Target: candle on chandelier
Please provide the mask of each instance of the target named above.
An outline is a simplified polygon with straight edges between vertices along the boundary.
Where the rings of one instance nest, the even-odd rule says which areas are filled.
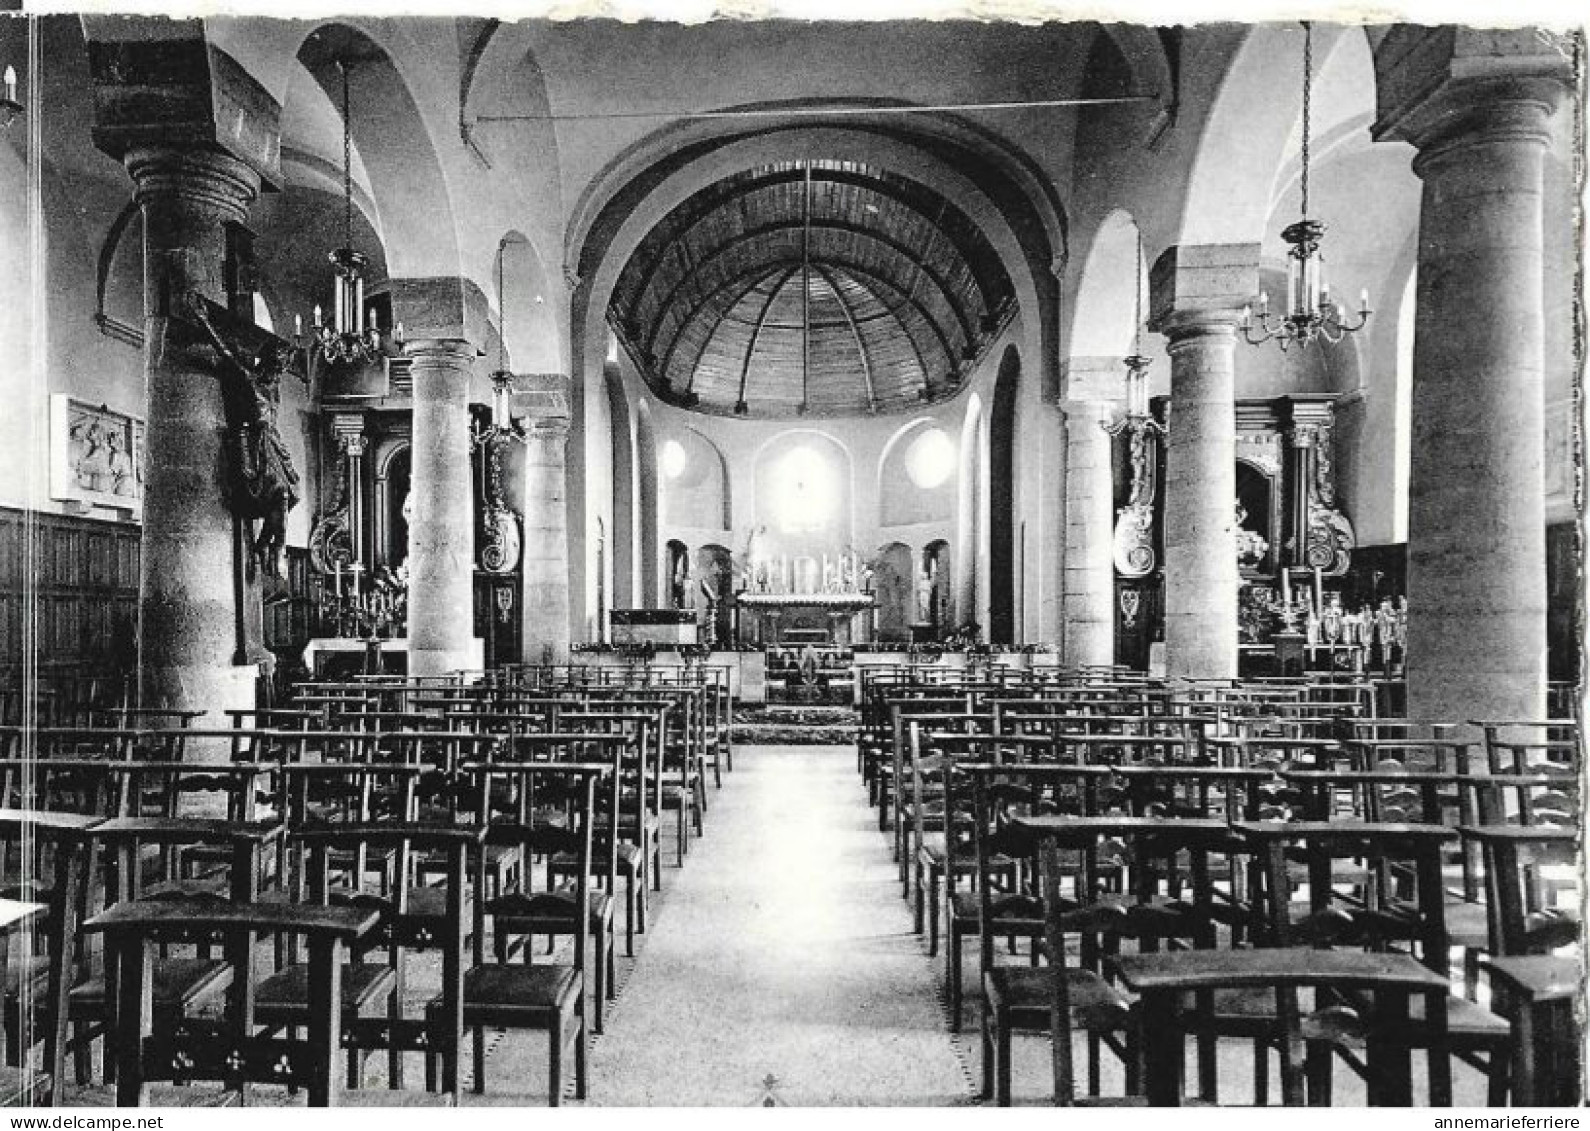
[[[294,338],[302,337],[302,322],[301,315],[294,314]]]
[[[17,86],[17,79],[16,72],[13,66],[7,65],[4,72],[5,101],[16,102]]]
[[[1366,314],[1369,312],[1369,296],[1367,288],[1362,288],[1360,294],[1360,312]]]
[[[313,328],[318,330],[322,324],[322,309],[318,304],[313,308],[312,323]]]

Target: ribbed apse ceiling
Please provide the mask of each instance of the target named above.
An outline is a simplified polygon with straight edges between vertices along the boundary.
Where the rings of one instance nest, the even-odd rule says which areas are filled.
[[[611,322],[655,391],[666,399],[715,413],[732,413],[740,403],[751,416],[850,415],[904,411],[954,394],[961,374],[1012,307],[1011,282],[985,236],[957,209],[927,187],[858,163],[815,161],[772,165],[726,179],[698,193],[664,218],[644,239],[621,274],[609,312]]]

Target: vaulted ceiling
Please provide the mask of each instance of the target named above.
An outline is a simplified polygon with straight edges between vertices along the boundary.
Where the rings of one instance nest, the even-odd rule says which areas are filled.
[[[658,396],[705,411],[756,416],[857,415],[903,411],[950,396],[1014,302],[1011,281],[987,239],[958,209],[927,187],[883,170],[854,162],[812,161],[775,164],[722,180],[685,201],[650,231],[620,275],[609,319]]]

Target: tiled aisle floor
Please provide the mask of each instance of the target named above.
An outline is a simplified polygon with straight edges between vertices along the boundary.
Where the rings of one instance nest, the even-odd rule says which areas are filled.
[[[598,1105],[955,1104],[970,1099],[968,1080],[945,1026],[936,977],[912,929],[888,850],[856,776],[853,747],[737,747],[734,772],[711,798],[706,839],[697,841],[683,871],[670,875],[671,889],[605,1035],[593,1044],[590,1103]]]

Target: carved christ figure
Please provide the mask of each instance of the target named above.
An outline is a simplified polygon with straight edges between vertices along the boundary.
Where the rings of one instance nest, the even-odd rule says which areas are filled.
[[[280,575],[280,555],[286,541],[286,515],[299,500],[299,478],[277,424],[280,376],[290,368],[291,349],[271,338],[256,357],[244,361],[212,323],[202,297],[192,293],[187,310],[205,332],[222,360],[223,398],[230,437],[231,477],[228,494],[231,509],[242,519],[261,522],[251,548],[261,570]]]

